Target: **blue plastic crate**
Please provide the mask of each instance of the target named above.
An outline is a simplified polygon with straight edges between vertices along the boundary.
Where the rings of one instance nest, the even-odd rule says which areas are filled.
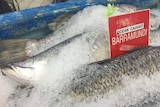
[[[50,23],[51,23],[53,19],[63,14],[74,13],[78,12],[78,11],[83,9],[88,6],[95,5],[99,5],[97,4],[103,5],[107,5],[108,3],[121,4],[129,4],[137,6],[141,6],[145,7],[153,5],[159,2],[157,1],[159,0],[70,0],[70,1],[53,4],[48,5],[35,8],[18,11],[4,14],[0,15],[0,22],[1,20],[0,27],[0,39],[5,39],[13,36],[14,35],[18,35],[23,33],[32,31],[33,30],[42,28],[46,26]]]

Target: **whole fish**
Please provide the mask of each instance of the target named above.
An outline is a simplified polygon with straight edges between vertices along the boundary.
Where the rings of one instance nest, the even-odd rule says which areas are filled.
[[[160,47],[145,46],[147,47],[141,47],[137,48],[130,52],[126,54],[113,59],[106,60],[95,62],[85,65],[78,67],[78,69],[74,70],[70,76],[69,81],[65,78],[63,78],[63,84],[62,88],[54,88],[59,89],[58,91],[53,89],[54,90],[49,90],[48,87],[46,92],[40,88],[39,91],[42,90],[43,94],[41,93],[43,97],[48,98],[46,103],[40,102],[43,104],[39,107],[44,107],[45,104],[48,107],[95,107],[99,105],[98,102],[105,103],[100,106],[103,107],[135,107],[149,103],[149,101],[155,99],[157,102],[160,97],[155,95],[159,95],[159,91],[160,87],[155,87],[152,82],[155,81],[154,76],[157,78],[156,75],[159,75],[160,67]],[[34,88],[29,86],[30,87],[18,89],[18,94],[16,93],[12,99],[14,103],[12,104],[10,103],[12,107],[18,107],[24,105],[23,107],[34,107],[37,103],[32,102],[28,99],[36,98],[36,101],[41,99],[38,99],[41,95],[35,96],[33,95],[37,95],[38,91],[36,88],[34,91]],[[150,84],[148,87],[152,87],[153,91],[147,92],[144,86],[147,85],[140,82],[136,83],[139,78]],[[122,105],[120,101],[121,96],[117,96],[116,94],[122,94],[125,102],[124,101]],[[22,104],[22,100],[27,102],[30,101],[31,105],[26,104]],[[113,105],[108,104],[111,100],[115,101]],[[136,89],[128,84],[135,84]],[[112,99],[113,95],[119,98]],[[139,91],[143,94],[140,95],[135,94],[140,92]],[[144,94],[154,94],[152,95],[145,96]],[[68,79],[67,72],[66,71],[65,75]],[[61,87],[59,83],[56,87]],[[54,82],[62,82],[60,78],[59,81]],[[126,84],[125,81],[129,81],[130,82]],[[130,92],[128,87],[132,88]],[[145,80],[147,76],[148,81]],[[124,94],[129,92],[131,94]],[[47,86],[46,82],[44,86]],[[132,97],[132,91],[134,92]],[[105,102],[101,102],[102,99]],[[141,85],[140,90],[139,85]],[[158,83],[156,85],[160,82],[157,80]],[[153,90],[157,88],[157,90]]]
[[[24,76],[23,78],[23,74],[19,73],[22,72],[20,71],[27,72],[21,68],[33,68],[29,66],[35,65],[33,64],[36,63],[42,62],[38,60],[44,60],[45,63],[47,63],[47,61],[52,59],[52,60],[56,59],[58,52],[63,52],[61,50],[63,47],[64,49],[68,47],[62,44],[64,44],[69,43],[65,41],[70,41],[74,38],[78,38],[73,40],[75,40],[76,41],[70,43],[70,45],[74,43],[77,45],[82,46],[84,46],[77,41],[84,41],[84,43],[87,46],[82,48],[84,49],[82,50],[78,50],[83,53],[83,51],[84,50],[86,50],[88,51],[88,55],[90,58],[87,62],[88,63],[96,62],[96,61],[108,59],[110,58],[109,52],[108,37],[106,34],[107,34],[107,29],[104,29],[107,23],[103,23],[106,21],[105,13],[106,12],[101,10],[103,10],[107,7],[103,6],[95,6],[89,8],[85,11],[79,15],[76,16],[63,27],[67,28],[69,29],[64,32],[62,29],[62,32],[58,32],[59,36],[50,36],[50,38],[47,37],[43,39],[49,40],[47,41],[43,40],[45,41],[38,43],[37,46],[41,46],[41,49],[45,49],[42,47],[47,47],[49,42],[50,46],[51,45],[50,41],[55,40],[55,42],[58,41],[63,38],[63,39],[66,38],[65,34],[68,35],[72,35],[70,38],[63,42],[53,47],[48,49],[48,50],[41,53],[32,58],[30,58],[27,60],[23,62],[19,62],[19,68],[17,65],[13,64],[7,65],[11,67],[2,69],[3,73],[7,75],[13,76],[16,75],[16,78],[22,78],[20,79],[21,83],[23,79],[28,81],[28,80],[33,76],[29,75],[26,77]],[[160,45],[159,42],[159,35],[160,31],[159,29],[157,30],[151,31],[149,41],[149,45],[154,46]],[[94,22],[91,21],[91,22],[88,21],[88,24],[84,24],[86,23],[80,19],[84,18],[84,16],[83,15],[87,13],[88,10],[90,13],[90,14],[88,18],[85,19],[87,20],[91,20],[89,19],[94,17],[95,16],[100,16],[94,18],[94,21],[96,21],[100,23],[98,23],[94,25]],[[73,32],[73,30],[78,22],[82,25],[76,28],[81,30]],[[95,8],[98,10],[96,12],[92,10]],[[65,26],[69,26],[72,22],[72,24],[70,27],[70,28]],[[32,75],[33,74],[32,69],[30,71]],[[30,52],[33,52],[37,50],[34,50]],[[127,6],[129,5],[125,5],[123,7]],[[73,34],[75,35],[77,36],[73,36]],[[70,51],[74,51],[74,49]],[[56,57],[55,55],[54,53],[56,53]],[[99,29],[96,28],[99,27]],[[87,63],[86,62],[84,63],[83,64]],[[88,26],[87,28],[85,27]]]
[[[80,13],[74,18],[78,21],[72,21],[68,23],[64,26],[68,26],[72,24],[72,28],[81,28],[81,30],[76,32],[67,32],[68,30],[61,32],[63,36],[63,33],[70,34],[77,34],[69,39],[31,58],[23,62],[13,63],[15,64],[9,64],[10,68],[5,68],[1,70],[8,76],[20,82],[24,85],[32,84],[32,82],[39,81],[35,84],[45,85],[43,86],[47,88],[43,91],[38,90],[32,91],[28,91],[31,93],[30,96],[34,96],[36,94],[32,94],[40,91],[40,95],[44,96],[41,99],[35,98],[37,100],[28,101],[31,102],[26,104],[22,107],[34,107],[37,103],[31,101],[39,101],[40,105],[42,105],[38,107],[44,107],[47,103],[41,104],[44,102],[39,99],[47,100],[44,98],[51,99],[57,99],[49,106],[53,107],[54,104],[56,107],[64,107],[56,105],[56,103],[62,100],[62,103],[60,105],[64,102],[63,97],[67,96],[70,98],[76,100],[71,100],[71,103],[85,101],[89,101],[96,98],[95,96],[100,95],[99,93],[108,91],[113,89],[117,87],[118,85],[117,81],[121,81],[123,76],[130,72],[125,72],[119,75],[121,68],[115,78],[112,74],[108,74],[110,78],[107,82],[103,82],[106,75],[103,75],[107,68],[101,63],[97,64],[89,64],[94,62],[107,59],[109,58],[109,47],[108,43],[107,30],[105,29],[106,23],[105,11],[101,11],[107,8],[103,6],[94,6],[96,7],[91,7],[82,12],[91,16],[84,19],[89,22],[87,24],[83,21],[79,23],[85,26],[77,26],[77,23],[85,17],[80,15],[84,14]],[[126,64],[130,64],[137,61],[140,61],[137,66],[142,64],[148,64],[144,62],[147,61],[149,66],[154,61],[148,62],[157,57],[155,62],[158,62],[158,47],[146,47],[144,48],[135,50],[129,54],[128,53],[126,58],[125,55],[117,58],[120,63],[120,58],[125,61],[129,58],[135,57],[135,61],[134,58],[132,62],[130,58],[129,62],[124,63],[127,66],[133,68],[130,66]],[[18,99],[11,107],[17,106],[21,106],[21,104],[25,98],[23,96],[24,91],[23,93],[18,92]],[[151,44],[156,42],[158,46],[159,40],[154,38],[154,36],[159,30],[151,32],[150,38]],[[106,66],[114,67],[114,62],[117,67],[122,67],[125,71],[125,67],[120,66],[116,63],[117,59],[113,59],[113,61],[106,62]],[[102,73],[103,77],[102,84],[102,89],[97,81],[94,84],[93,76],[97,80],[101,78],[101,73]],[[90,65],[85,66],[81,67],[85,70],[81,70],[73,71],[83,64],[88,64]],[[47,94],[48,90],[55,94],[50,98],[46,97],[45,94],[50,95],[50,93]],[[137,75],[137,79],[140,75],[140,70],[133,74],[128,74],[131,76]],[[148,70],[143,74],[149,76],[155,73],[148,72]],[[112,84],[110,89],[104,89],[108,84],[108,82]],[[98,72],[96,66],[101,66],[98,68],[102,68],[102,70],[99,74]],[[84,81],[93,81],[93,89],[89,83]],[[59,87],[63,89],[57,89],[49,90],[54,87]],[[90,22],[92,16],[95,18],[93,22]],[[89,87],[81,87],[89,84]],[[87,68],[90,73],[85,72]],[[103,15],[102,20],[99,14]],[[155,66],[154,64],[150,66],[151,68]],[[156,41],[152,41],[153,37]],[[96,72],[94,75],[94,67]],[[145,68],[140,66],[140,69]],[[52,85],[49,88],[48,84]],[[31,98],[26,98],[27,101]],[[47,43],[42,44],[45,46]],[[62,99],[58,98],[62,96]],[[154,35],[151,34],[154,32]],[[150,68],[145,67],[146,69]],[[104,23],[103,25],[100,23]],[[86,27],[88,25],[91,26]],[[122,60],[121,64],[123,64]],[[13,98],[12,100],[17,98]],[[93,23],[98,22],[95,24]],[[21,98],[22,93],[22,99]]]
[[[89,98],[94,98],[94,96],[98,96],[97,95],[106,93],[114,88],[123,84],[122,81],[125,76],[129,76],[131,78],[136,78],[140,76],[141,75],[145,75],[149,77],[155,73],[160,71],[160,58],[159,60],[160,54],[160,47],[154,47],[148,46],[150,47],[139,47],[132,51],[127,54],[109,60],[101,61],[95,63],[89,64],[76,72],[75,76],[71,82],[71,85],[69,85],[70,91],[70,95],[72,92],[72,94],[75,98],[77,97],[81,99],[81,100],[85,100]]]
[[[2,68],[7,67],[8,64],[14,63],[20,61],[22,61],[28,58],[36,55],[47,50],[48,49],[64,41],[81,33],[89,30],[96,29],[96,27],[93,27],[93,23],[97,22],[98,20],[99,25],[106,25],[104,26],[99,26],[103,29],[105,29],[107,24],[106,22],[107,20],[106,14],[107,8],[105,5],[103,10],[101,10],[102,12],[93,14],[93,11],[91,7],[89,7],[92,14],[85,14],[85,11],[89,8],[84,9],[83,11],[78,13],[72,17],[72,14],[63,15],[52,21],[54,22],[48,25],[51,29],[55,30],[53,31],[55,32],[43,38],[39,39],[32,39],[34,40],[28,39],[23,40],[21,39],[16,39],[0,41],[0,45],[4,47],[2,47],[0,49],[1,50],[0,57],[0,67]],[[133,6],[127,5],[116,5],[117,9],[115,13],[112,15],[115,15],[122,14],[139,10],[139,9]],[[150,16],[150,30],[154,30],[158,28],[160,24],[160,21],[159,21],[157,16],[152,14]],[[100,17],[94,20],[94,22],[89,20],[89,19],[93,17]],[[78,16],[78,15],[82,13],[82,16]],[[83,20],[83,22],[81,23],[79,23],[79,22]],[[79,30],[77,30],[75,32],[75,28]]]
[[[59,93],[59,96],[62,95],[63,97],[56,97],[62,99],[56,99],[57,102],[51,103],[53,104],[49,107],[54,107],[58,101],[62,103],[57,107],[80,107],[82,106],[77,106],[77,102],[82,103],[89,103],[93,101],[95,102],[97,101],[98,103],[98,99],[101,99],[106,98],[106,102],[107,102],[108,96],[110,92],[119,90],[123,90],[123,87],[125,87],[124,78],[128,77],[126,78],[132,79],[136,81],[137,78],[145,76],[150,78],[152,82],[151,77],[157,75],[160,71],[160,47],[154,47],[148,46],[150,47],[145,46],[147,47],[141,47],[137,48],[130,52],[126,54],[113,59],[106,60],[93,63],[81,66],[80,68],[76,70],[74,75],[72,79],[71,80],[69,85],[64,85],[64,86],[63,90]],[[132,105],[126,104],[125,107],[130,107]],[[115,106],[118,107],[123,107],[125,106]],[[63,103],[67,100],[67,103]],[[70,98],[71,100],[66,99]],[[69,104],[70,105],[65,105],[65,104]],[[137,90],[132,89],[135,91]],[[147,99],[146,96],[145,99]]]
[[[57,44],[70,38],[76,35],[81,33],[83,31],[87,30],[87,28],[80,24],[79,26],[82,26],[82,28],[79,28],[79,31],[67,34],[64,32],[73,30],[73,27],[75,27],[74,24],[73,25],[73,26],[68,24],[69,23],[78,23],[76,22],[79,21],[79,17],[77,20],[77,15],[75,15],[72,17],[72,19],[71,16],[73,15],[71,14],[68,15],[63,15],[58,18],[57,18],[52,22],[54,23],[49,24],[50,28],[57,31],[54,33],[42,39],[36,41],[34,40],[27,43],[26,48],[26,56],[33,56],[45,51],[46,50]],[[127,13],[136,11],[141,9],[134,6],[122,4],[121,5],[117,5],[114,7],[117,7],[117,12],[116,12],[112,15],[115,15]],[[150,16],[150,30],[154,30],[158,29],[160,25],[160,21],[156,15],[152,14]],[[83,17],[84,20],[87,16]],[[67,24],[64,23],[68,20]],[[107,8],[103,11],[105,12],[107,9]],[[69,20],[68,18],[71,18]],[[66,16],[68,17],[67,19]],[[85,9],[84,10],[85,12]],[[60,21],[57,21],[58,20]],[[75,22],[72,22],[73,21]]]

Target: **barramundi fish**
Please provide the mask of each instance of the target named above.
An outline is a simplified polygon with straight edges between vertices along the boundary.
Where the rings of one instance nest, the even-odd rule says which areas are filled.
[[[60,35],[63,35],[62,38],[66,35],[74,35],[69,39],[33,57],[29,58],[25,61],[12,64],[9,64],[10,68],[6,68],[2,69],[5,74],[18,81],[24,85],[28,85],[26,89],[25,87],[18,88],[8,99],[7,104],[11,107],[33,107],[37,106],[42,107],[82,107],[83,105],[89,107],[93,107],[98,106],[105,107],[104,104],[108,107],[125,107],[125,105],[136,105],[137,101],[144,103],[143,101],[148,94],[152,94],[153,89],[157,95],[159,86],[155,80],[149,78],[155,76],[158,69],[158,65],[156,66],[154,65],[158,64],[158,47],[146,47],[139,49],[133,51],[126,55],[118,57],[112,60],[102,63],[92,63],[97,61],[109,59],[109,51],[108,38],[107,34],[108,32],[106,27],[107,23],[106,16],[105,17],[106,10],[106,6],[94,6],[85,9],[73,17],[72,17],[70,21],[63,26],[67,30],[61,30],[64,32],[59,32]],[[153,42],[158,44],[160,40],[156,39],[152,40],[158,35],[160,30],[155,31],[151,32],[149,40],[151,46]],[[98,100],[104,101],[105,104],[98,103]],[[101,86],[98,82],[100,78],[102,78],[101,83]],[[101,97],[105,97],[105,93],[108,98],[101,99]],[[144,84],[141,79],[144,75]],[[123,77],[128,81],[123,82]],[[48,45],[44,41],[43,46]],[[133,72],[129,73],[129,69],[133,70]],[[153,73],[149,72],[148,69],[153,71]],[[105,67],[105,63],[109,68]],[[97,65],[101,69],[96,68]],[[135,68],[138,72],[134,72]],[[152,90],[148,85],[152,86]],[[123,66],[123,61],[126,66]],[[117,73],[117,76],[112,74]],[[120,65],[117,64],[121,61]],[[113,70],[113,73],[109,72]],[[150,101],[147,98],[146,101]],[[125,62],[124,61],[128,60],[128,62]],[[98,73],[99,70],[102,71]],[[103,72],[108,72],[106,74]],[[134,81],[136,83],[133,85]],[[30,88],[28,86],[32,85]],[[105,99],[108,101],[106,103]],[[154,32],[154,35],[151,34]],[[137,65],[134,63],[138,63]],[[146,72],[144,71],[146,68]],[[122,72],[124,69],[124,73]],[[126,92],[122,91],[125,90]]]
[[[90,31],[94,29],[97,24],[101,25],[105,25],[106,26],[101,26],[102,29],[105,29],[108,22],[107,20],[108,20],[106,16],[106,12],[108,8],[106,6],[102,6],[105,8],[99,13],[88,13],[88,15],[86,15],[86,10],[88,10],[88,8],[83,10],[83,12],[80,12],[72,16],[72,14],[67,15],[63,15],[57,18],[51,23],[49,25],[50,29],[51,29],[56,32],[49,35],[44,38],[37,40],[32,40],[27,43],[26,48],[26,56],[28,56],[30,57],[38,54],[64,41],[81,33],[85,31]],[[136,7],[131,5],[122,4],[120,5],[115,5],[116,9],[117,8],[115,12],[112,16],[117,15],[133,12],[140,10],[140,9]],[[152,31],[158,29],[160,25],[160,20],[157,15],[156,15],[152,13],[150,15],[150,30]],[[95,21],[89,21],[91,17],[95,17]],[[84,14],[81,16],[79,16],[79,14]],[[74,31],[75,28],[79,30]],[[95,23],[95,26],[93,26],[93,23]],[[79,23],[79,21],[82,22],[82,23]],[[91,7],[89,7],[91,11]],[[87,16],[84,16],[85,15]],[[99,16],[96,16],[97,15]],[[83,19],[83,22],[82,21]]]
[[[137,48],[130,52],[124,55],[111,59],[97,62],[81,66],[81,67],[76,70],[75,71],[69,83],[70,84],[65,85],[58,95],[57,99],[53,103],[52,102],[50,107],[55,107],[53,106],[60,102],[57,107],[82,107],[82,105],[86,107],[98,107],[97,101],[102,103],[100,100],[104,101],[101,107],[136,107],[140,107],[150,102],[156,102],[160,97],[159,91],[160,87],[159,83],[160,79],[156,81],[155,77],[159,79],[160,73],[160,47],[152,47],[150,46],[146,47],[141,47]],[[112,99],[112,94],[114,95],[118,94],[123,96],[123,98],[120,97],[122,96],[118,96],[118,98]],[[130,92],[127,88],[133,88]],[[123,104],[119,101],[116,100],[123,100]],[[150,82],[154,82],[155,80],[155,84],[154,84]],[[93,106],[92,102],[96,105]],[[153,86],[156,84],[158,86]],[[139,88],[139,85],[143,85],[141,86]],[[131,86],[128,84],[132,84]],[[141,96],[139,95],[141,92]],[[136,83],[131,83],[134,82]]]
[[[106,8],[105,6],[94,6],[85,9],[81,12],[80,12],[75,15],[66,23],[59,30],[55,31],[54,35],[48,35],[50,36],[43,39],[42,38],[42,42],[36,42],[38,43],[37,45],[31,44],[34,47],[35,45],[35,49],[31,49],[30,51],[31,53],[37,51],[39,52],[39,48],[41,51],[41,53],[35,57],[31,58],[28,59],[33,61],[35,63],[39,62],[38,59],[42,59],[44,60],[42,61],[47,63],[46,59],[49,57],[54,60],[54,57],[56,60],[56,57],[49,56],[48,54],[57,53],[57,49],[61,52],[60,48],[59,47],[65,42],[75,37],[76,38],[75,42],[71,41],[74,43],[79,46],[83,46],[82,43],[77,42],[80,41],[84,41],[82,42],[88,46],[79,49],[80,52],[83,52],[83,50],[88,50],[85,52],[88,52],[89,56],[90,56],[88,62],[89,63],[96,61],[107,59],[110,57],[109,54],[108,32],[107,25]],[[159,34],[160,30],[158,29],[156,30],[152,30],[150,34],[149,41],[149,45],[158,45],[159,43],[157,38],[159,38]],[[23,79],[23,75],[19,74],[20,72],[18,74],[19,69],[14,69],[16,64],[10,64],[10,65],[12,69],[11,69],[9,68],[2,69],[3,73],[10,76],[16,74],[18,78],[19,76]],[[114,12],[115,16],[116,14],[125,13],[122,11],[130,12],[134,11],[138,8],[128,5],[118,5],[116,6],[119,7],[119,11]],[[30,71],[32,75],[35,72],[31,72],[34,70],[30,70],[24,75],[28,75],[26,79],[27,80],[31,77],[28,72]],[[18,64],[23,65],[20,63],[24,63],[30,66],[29,64],[33,65],[32,64],[32,62],[28,61],[21,62]],[[55,45],[56,51],[54,48],[50,48],[52,44],[57,43],[56,47]],[[60,43],[56,42],[61,40],[61,39],[66,40],[66,41]],[[63,45],[63,48],[67,49],[67,46]],[[74,47],[72,51],[70,52],[75,51]],[[82,40],[82,38],[87,40]],[[86,20],[84,22],[83,18],[84,19]],[[20,68],[21,67],[17,67],[15,68]],[[77,29],[79,30],[75,30],[75,28]],[[53,42],[55,43],[51,42],[51,41],[55,41]],[[37,46],[39,47],[37,50]],[[49,49],[46,51],[44,50]],[[43,55],[44,57],[40,56]],[[71,38],[70,39],[66,39],[69,38]],[[25,69],[24,72],[26,72]],[[158,21],[157,17],[156,18]],[[80,35],[82,36],[77,36]],[[79,53],[78,51],[77,54]],[[13,71],[15,72],[10,72]]]
[[[34,89],[31,84],[24,88],[25,87],[20,88],[16,88],[15,93],[8,99],[8,103],[10,107],[33,107],[37,106],[42,107],[95,107],[99,106],[102,107],[142,107],[145,105],[159,102],[160,94],[160,84],[159,86],[160,78],[159,80],[160,75],[159,70],[160,72],[160,47],[145,46],[147,47],[140,47],[133,50],[124,55],[111,59],[95,62],[89,64],[81,65],[75,69],[71,69],[67,73],[65,69],[63,73],[60,71],[54,71],[50,70],[45,78],[41,78],[40,84],[34,84]],[[64,69],[69,64],[65,64]],[[75,61],[76,59],[74,55]]]
[[[64,41],[81,33],[85,31],[90,31],[98,28],[95,27],[98,27],[104,29],[106,28],[107,30],[108,21],[107,23],[108,17],[106,17],[106,12],[108,8],[104,6],[104,8],[98,13],[94,13],[93,15],[93,12],[86,14],[85,13],[87,12],[85,12],[88,8],[83,10],[83,12],[80,12],[73,16],[73,18],[71,14],[63,15],[55,19],[54,19],[53,23],[49,24],[50,28],[54,30],[54,33],[51,34],[43,38],[39,39],[16,39],[0,41],[0,45],[2,45],[1,49],[0,58],[0,67],[3,68],[7,66],[7,64],[16,63],[14,62],[22,61],[28,58],[36,55],[47,50],[48,49]],[[133,6],[129,5],[117,5],[115,6],[116,10],[115,12],[112,16],[126,13],[133,12],[139,10],[139,9]],[[151,13],[150,18],[150,30],[155,30],[159,28],[160,22],[157,16]],[[95,17],[94,22],[93,20],[89,20],[93,17]],[[79,16],[79,14],[84,14],[81,16]],[[102,26],[97,26],[100,25]],[[76,28],[77,30],[74,29]]]

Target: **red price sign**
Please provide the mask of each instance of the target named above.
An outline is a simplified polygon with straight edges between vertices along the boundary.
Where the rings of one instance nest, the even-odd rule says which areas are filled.
[[[148,9],[146,10],[142,10],[135,12],[121,15],[110,17],[108,18],[109,30],[110,49],[111,58],[124,54],[129,51],[136,47],[141,46],[148,46],[149,24],[150,10]]]

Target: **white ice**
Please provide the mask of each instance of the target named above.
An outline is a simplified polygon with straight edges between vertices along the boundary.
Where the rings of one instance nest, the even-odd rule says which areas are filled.
[[[89,54],[90,51],[92,51],[86,42],[86,40],[82,38],[81,40],[72,43],[66,46],[59,52],[57,58],[52,61],[45,63],[37,65],[37,64],[33,65],[38,69],[35,72],[35,81],[31,82],[34,87],[33,89],[30,87],[22,89],[16,87],[18,83],[1,75],[0,76],[0,83],[1,87],[0,92],[0,107],[56,107],[53,102],[54,98],[64,85],[67,85],[68,81],[74,70],[80,65],[86,63],[91,60]],[[125,86],[123,90],[119,90],[110,92],[107,98],[100,99],[96,102],[86,103],[77,103],[76,107],[98,107],[96,106],[103,107],[124,107],[124,105],[134,105],[138,103],[143,99],[149,94],[151,94],[151,98],[157,95],[156,97],[159,98],[158,94],[160,89],[159,81],[160,83],[160,74],[156,74],[152,78],[144,77],[139,77],[138,79],[134,80],[126,78],[128,80],[124,82],[128,85]],[[94,34],[101,34],[102,32],[107,33],[107,19],[105,15],[106,7],[102,6],[95,6],[84,9],[82,12],[78,13],[67,23],[65,33],[67,35],[79,34],[85,32],[89,32],[93,35]],[[154,39],[157,46],[158,39]],[[31,89],[32,89],[31,94],[27,95]],[[157,36],[155,37],[159,38],[158,34],[156,32]],[[15,95],[10,96],[13,92]],[[7,101],[9,104],[5,105]],[[39,66],[45,66],[44,68]],[[114,14],[119,14],[118,12]],[[88,33],[85,34],[89,35]],[[145,101],[148,102],[148,100]],[[66,106],[69,107],[71,106]]]

